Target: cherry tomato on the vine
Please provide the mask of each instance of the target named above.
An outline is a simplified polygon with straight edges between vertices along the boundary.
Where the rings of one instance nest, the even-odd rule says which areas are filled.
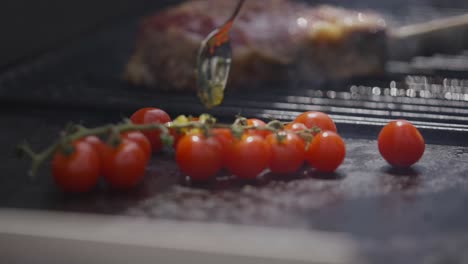
[[[336,133],[331,131],[323,131],[316,135],[310,144],[307,151],[306,155],[306,159],[311,166],[322,172],[332,172],[336,170],[343,161],[345,157],[346,151],[345,143],[343,139]]]
[[[425,150],[425,142],[423,137],[415,126],[405,120],[396,120],[390,122],[385,126],[382,129],[378,137],[378,145],[379,151],[384,159],[393,166],[398,167],[408,167],[414,164],[422,157]]]
[[[206,180],[213,177],[221,170],[222,166],[223,152],[221,144],[213,137],[206,137],[201,133],[194,132],[184,135],[179,141],[176,148],[176,161],[181,171],[195,180]]]
[[[271,154],[269,145],[263,137],[257,135],[253,135],[246,133],[248,134],[243,135],[241,139],[236,140],[230,145],[226,161],[226,166],[229,171],[240,178],[250,179],[254,178],[268,167]]]
[[[266,139],[267,143],[270,145],[271,151],[271,156],[269,164],[269,168],[273,173],[280,174],[288,174],[292,173],[297,172],[304,162],[305,158],[305,144],[301,137],[290,131],[283,132],[279,132],[279,135],[273,134],[269,135]]]
[[[129,131],[131,132],[126,132],[121,134],[122,139],[127,139],[136,143],[140,146],[147,156],[147,157],[151,157],[151,152],[152,150],[150,141],[148,139],[142,132],[138,131]]]
[[[303,113],[296,117],[297,118],[293,121],[296,122],[303,123],[308,128],[318,127],[323,131],[331,131],[336,133],[337,129],[335,124],[333,120],[326,114],[322,112],[313,111],[309,111]]]
[[[268,125],[263,121],[259,119],[255,118],[251,118],[247,119],[247,126],[260,127]],[[249,134],[258,135],[264,137],[264,138],[271,134],[271,131],[265,130],[257,130],[253,129],[248,131]]]
[[[84,138],[82,140],[88,143],[96,150],[99,155],[101,155],[101,151],[102,153],[104,146],[105,148],[105,144],[99,137],[92,135],[91,136],[87,136]]]
[[[140,124],[161,123],[165,123],[171,121],[170,116],[164,111],[160,109],[151,107],[149,107],[140,109],[131,115],[130,120],[135,124]],[[154,131],[144,131],[143,134],[147,137],[151,144],[153,152],[159,152],[163,148],[163,144],[160,138],[160,131],[156,130]]]
[[[148,139],[142,132],[138,131],[128,131],[130,132],[125,132],[121,134],[121,139],[126,139],[134,142],[138,144],[142,149],[145,153],[148,158],[152,157],[151,156],[151,144]],[[92,145],[98,153],[100,155],[104,152],[106,145],[99,137],[95,136],[88,136],[83,139],[83,140]]]
[[[223,167],[226,163],[226,161],[230,145],[231,145],[234,140],[234,137],[231,130],[227,128],[215,128],[211,130],[211,134],[220,144],[222,148],[222,153]]]
[[[305,130],[309,129],[302,123],[296,122],[292,122],[285,125],[284,130],[286,131],[290,131],[298,133],[299,132],[303,132],[300,134],[298,134],[301,140],[303,140],[304,144],[306,144],[307,140],[308,139],[304,137],[310,137],[314,134],[309,132],[310,131],[305,132]]]
[[[136,143],[127,139],[123,139],[117,147],[110,146],[106,146],[101,156],[102,158],[102,170],[103,176],[112,187],[118,189],[127,189],[132,187],[139,183],[143,178],[149,158],[143,149]]]
[[[297,132],[302,131],[308,129],[305,124],[298,122],[292,122],[285,125],[284,129],[287,130]]]
[[[87,192],[96,186],[100,175],[100,159],[98,154],[94,147],[88,143],[82,140],[74,143],[73,146],[73,151],[68,155],[61,152],[60,150],[55,153],[52,160],[52,175],[57,185],[63,190],[67,192]]]
[[[101,164],[100,167],[100,175],[102,175],[102,157],[104,150],[105,152],[106,145],[99,137],[93,135],[87,136],[81,140],[84,141],[90,144],[94,149],[97,153],[100,159]]]

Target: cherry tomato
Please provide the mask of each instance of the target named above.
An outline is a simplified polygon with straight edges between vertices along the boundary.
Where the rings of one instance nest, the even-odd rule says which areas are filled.
[[[219,172],[222,167],[222,146],[214,137],[205,137],[203,134],[194,132],[195,133],[190,133],[182,137],[176,147],[176,161],[182,172],[188,175],[195,180],[206,180],[215,176],[217,172]]]
[[[125,132],[121,134],[121,138],[129,140],[134,142],[138,144],[142,149],[145,153],[148,158],[152,157],[151,156],[151,145],[149,141],[145,135],[142,132],[138,131],[128,131],[130,132]],[[105,144],[99,137],[95,136],[88,136],[83,139],[83,140],[92,145],[98,152],[100,154],[104,151],[105,145]]]
[[[378,137],[378,148],[383,158],[391,165],[397,167],[408,167],[414,164],[422,157],[425,150],[425,140],[416,127],[406,120],[396,120],[388,123],[381,131]]]
[[[211,134],[220,144],[222,148],[222,153],[223,167],[226,163],[226,161],[228,154],[229,148],[233,141],[234,141],[234,137],[231,130],[227,128],[215,128],[211,130]]]
[[[321,112],[314,111],[310,111],[301,114],[293,121],[305,124],[307,128],[319,127],[322,131],[331,131],[336,133],[337,129],[335,124],[333,120],[326,114]]]
[[[148,158],[151,157],[151,153],[152,149],[150,141],[148,139],[142,132],[138,131],[132,131],[128,132],[122,133],[121,137],[124,139],[127,139],[136,143],[140,146],[145,153]]]
[[[308,129],[305,124],[298,122],[292,122],[285,125],[284,129],[287,130],[297,132],[303,131],[307,129]]]
[[[135,124],[163,123],[171,121],[170,116],[166,112],[162,110],[157,108],[148,107],[140,109],[134,113],[132,115],[130,119]],[[160,137],[160,131],[157,130],[153,131],[144,131],[143,134],[147,137],[151,144],[153,152],[159,152],[163,147]]]
[[[250,126],[257,127],[262,126],[266,126],[267,124],[263,121],[259,119],[253,118],[249,118],[251,119],[247,119],[247,125]],[[258,135],[264,137],[264,138],[271,134],[271,131],[265,130],[257,130],[253,129],[248,131],[249,134]]]
[[[235,141],[230,145],[226,161],[226,167],[231,173],[241,178],[251,179],[254,178],[268,167],[270,158],[270,149],[268,144],[263,137],[257,135],[253,135],[246,133],[248,134],[243,135],[241,139]]]
[[[293,132],[289,131],[290,132],[280,132],[278,135],[274,134],[269,135],[266,139],[267,143],[270,145],[271,151],[271,157],[269,163],[269,167],[272,172],[278,174],[288,174],[292,173],[297,172],[304,162],[305,158],[305,144],[303,140],[297,135]]]
[[[100,159],[101,164],[100,169],[100,175],[102,175],[103,166],[102,165],[102,157],[104,150],[105,152],[106,144],[98,137],[93,135],[83,138],[82,140],[90,144],[94,149],[97,153]]]
[[[141,181],[145,173],[145,169],[149,159],[144,150],[136,143],[126,139],[122,139],[121,143],[117,147],[107,146],[102,154],[102,173],[107,182],[114,188],[121,189],[127,189],[133,187]]]
[[[292,122],[288,124],[284,127],[285,132],[286,131],[299,132],[304,131],[308,129],[303,123],[296,122]],[[305,144],[307,140],[301,136],[299,136],[304,142]],[[307,132],[307,135],[308,134],[311,136],[314,134],[312,133]],[[306,133],[306,132],[304,132],[302,133]]]
[[[105,143],[98,137],[93,135],[83,138],[82,140],[90,144],[97,152],[100,156],[100,154],[103,150],[104,146],[105,148]]]
[[[96,186],[100,175],[100,159],[96,149],[88,143],[84,141],[78,141],[73,144],[73,152],[69,155],[67,155],[58,150],[54,155],[52,161],[52,175],[57,185],[63,190],[67,192],[87,192]]]
[[[311,166],[322,172],[332,172],[336,170],[343,161],[345,157],[346,148],[345,143],[341,137],[337,133],[330,131],[322,131],[314,137],[306,153],[306,159]]]

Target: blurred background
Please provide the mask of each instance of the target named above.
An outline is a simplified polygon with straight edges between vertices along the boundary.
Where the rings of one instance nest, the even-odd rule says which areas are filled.
[[[179,0],[93,0],[71,1],[49,0],[42,1],[20,0],[7,0],[1,2],[0,13],[0,31],[2,35],[0,45],[0,67],[5,67],[21,60],[67,44],[75,40],[84,34],[95,31],[100,28],[113,23],[134,17],[148,14],[159,8],[182,1]],[[380,1],[364,0],[349,1],[345,0],[332,0],[326,1],[304,0],[310,3],[320,3],[335,4],[348,7],[376,9],[386,14],[395,16],[395,21],[401,23],[427,20],[432,18],[460,13],[468,10],[468,2],[453,0],[384,0]]]

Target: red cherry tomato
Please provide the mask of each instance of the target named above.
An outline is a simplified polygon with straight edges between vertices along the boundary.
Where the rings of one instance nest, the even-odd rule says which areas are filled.
[[[170,117],[165,111],[157,108],[147,107],[149,108],[144,108],[140,109],[133,114],[130,118],[133,123],[136,124],[163,123],[166,123],[172,120]],[[153,152],[159,152],[163,147],[160,137],[160,131],[157,130],[153,131],[145,131],[143,132],[150,142],[152,146]]]
[[[259,119],[253,118],[249,118],[251,119],[247,119],[247,125],[250,126],[257,127],[264,126],[268,125],[265,122]],[[271,131],[265,130],[259,130],[251,129],[253,130],[249,130],[248,133],[254,135],[258,135],[264,137],[264,138],[271,134]]]
[[[226,161],[226,166],[229,171],[240,178],[250,179],[254,178],[268,167],[270,158],[270,149],[268,144],[263,137],[257,135],[253,135],[246,133],[240,140],[236,140],[230,145]]]
[[[308,128],[302,123],[296,122],[292,122],[288,124],[284,127],[285,132],[286,131],[299,132],[307,130]],[[306,139],[301,136],[299,136],[304,143],[306,143]],[[306,132],[309,134],[312,136],[313,133],[310,133]],[[301,133],[300,135],[302,135]]]
[[[425,140],[416,127],[406,120],[396,120],[388,123],[381,131],[378,137],[378,148],[383,158],[391,165],[397,167],[408,167],[414,164],[422,157],[425,150]]]
[[[212,137],[214,137],[220,144],[222,148],[222,153],[223,167],[226,163],[226,161],[230,145],[231,145],[234,140],[234,137],[231,130],[227,128],[215,128],[211,130]]]
[[[232,135],[231,129],[227,128],[215,128],[211,130],[211,135],[219,141],[223,147],[228,147],[234,140],[233,133]]]
[[[309,111],[301,114],[293,121],[296,122],[303,123],[308,128],[318,127],[323,131],[331,131],[336,133],[338,131],[334,122],[327,114],[320,112],[313,111]]]
[[[337,133],[330,131],[323,131],[316,135],[312,141],[306,153],[306,159],[311,166],[322,172],[332,172],[336,170],[343,161],[345,157],[346,150],[345,143],[341,137]]]
[[[99,155],[100,155],[103,150],[104,146],[105,148],[105,144],[99,137],[92,135],[90,136],[88,136],[82,139],[82,141],[84,141],[90,144],[96,151]]]
[[[122,139],[121,143],[117,147],[107,146],[102,154],[102,172],[105,179],[113,188],[120,189],[128,189],[136,185],[142,180],[145,173],[145,169],[148,162],[149,158],[143,149],[136,143],[126,139]]]
[[[292,122],[285,125],[284,129],[287,130],[297,132],[303,131],[307,129],[308,129],[305,124],[298,122]]]
[[[140,146],[147,156],[149,159],[151,156],[151,145],[149,141],[145,135],[142,132],[138,131],[128,131],[130,132],[125,132],[121,134],[121,139],[126,139],[132,141],[136,143]],[[90,144],[97,150],[100,155],[105,150],[102,148],[106,148],[105,144],[99,137],[95,136],[88,136],[83,139],[83,140]]]
[[[269,135],[266,139],[267,143],[270,145],[271,151],[271,156],[269,164],[270,171],[277,174],[290,174],[298,171],[304,162],[305,158],[305,144],[303,140],[297,135],[293,132],[290,131],[282,133],[280,132],[278,135],[274,134]]]
[[[206,137],[200,133],[193,132],[182,137],[176,147],[176,161],[182,172],[188,175],[195,180],[206,180],[215,176],[217,172],[219,172],[222,167],[222,146],[214,137]]]
[[[102,155],[105,150],[106,146],[106,144],[98,137],[93,135],[83,138],[82,140],[90,144],[94,149],[97,153],[99,157],[101,162],[100,171],[100,175],[102,175]]]
[[[67,192],[87,192],[96,186],[100,175],[100,159],[96,150],[88,143],[84,141],[78,141],[73,144],[74,151],[70,155],[66,155],[58,150],[54,155],[52,161],[52,175],[57,185],[63,190]]]
[[[94,135],[90,135],[83,138],[82,141],[84,141],[88,143],[94,147],[100,148],[103,143],[101,139],[98,137]]]
[[[151,157],[151,153],[152,149],[151,144],[148,139],[142,132],[138,131],[132,131],[128,132],[122,133],[121,137],[124,139],[127,139],[136,143],[140,146],[147,156],[148,158]]]

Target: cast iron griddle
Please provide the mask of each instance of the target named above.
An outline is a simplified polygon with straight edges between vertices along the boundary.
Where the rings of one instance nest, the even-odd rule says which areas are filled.
[[[4,72],[0,77],[0,121],[2,125],[0,141],[3,160],[0,181],[0,206],[5,207],[135,216],[151,219],[177,219],[346,232],[357,238],[368,250],[368,257],[382,263],[407,262],[429,256],[435,261],[464,263],[468,259],[463,249],[467,246],[468,215],[464,209],[468,196],[466,192],[468,185],[468,141],[466,137],[468,129],[468,75],[463,67],[468,65],[466,53],[456,57],[463,63],[447,68],[444,63],[455,57],[442,55],[429,58],[418,58],[410,62],[390,62],[388,75],[373,78],[323,84],[303,84],[295,82],[278,84],[243,93],[229,93],[223,106],[210,112],[224,121],[231,121],[235,114],[264,118],[271,117],[289,121],[297,113],[308,110],[326,111],[334,117],[347,145],[347,158],[335,175],[323,175],[306,168],[291,179],[278,179],[266,174],[255,182],[240,182],[225,174],[217,180],[203,185],[192,184],[186,181],[175,165],[170,153],[154,157],[143,184],[129,193],[113,192],[102,186],[89,195],[71,196],[61,193],[53,184],[46,167],[34,182],[25,175],[30,163],[14,158],[14,145],[27,138],[35,148],[46,147],[68,120],[79,121],[91,126],[119,120],[139,107],[154,105],[165,109],[174,116],[180,113],[197,114],[205,111],[192,94],[164,94],[128,85],[120,79],[123,66],[132,48],[136,22],[127,22],[78,42],[75,46],[46,55],[33,62]],[[426,153],[422,160],[409,171],[393,171],[379,156],[375,140],[380,128],[388,119],[405,118],[411,120],[420,127],[428,142]]]

